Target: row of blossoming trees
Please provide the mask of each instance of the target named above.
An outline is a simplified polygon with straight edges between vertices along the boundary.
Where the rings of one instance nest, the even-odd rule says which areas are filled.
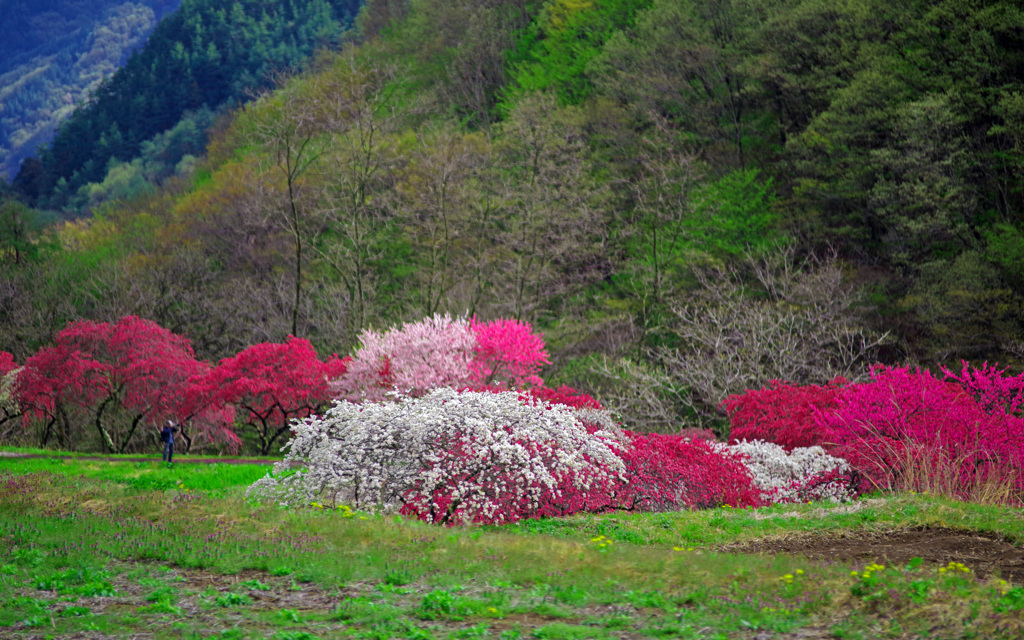
[[[1024,375],[1013,377],[994,367],[942,369],[942,378],[926,371],[876,366],[866,382],[853,384],[839,378],[823,385],[796,386],[780,382],[725,399],[721,406],[731,419],[732,445],[680,435],[640,434],[623,429],[594,398],[569,388],[548,389],[539,374],[549,358],[542,338],[528,324],[435,316],[380,332],[365,330],[352,357],[320,359],[307,341],[290,337],[284,344],[257,344],[215,366],[196,360],[187,340],[147,321],[128,316],[117,323],[74,322],[20,368],[8,354],[0,354],[1,434],[33,433],[40,444],[68,447],[99,441],[108,452],[125,452],[151,447],[155,427],[169,419],[181,425],[187,441],[237,451],[245,434],[262,454],[285,448],[287,457],[250,492],[290,504],[344,504],[368,510],[395,511],[439,523],[501,523],[523,518],[613,509],[660,510],[721,505],[746,506],[824,498],[846,499],[871,488],[930,490],[972,499],[1019,501],[1024,492]]]
[[[53,341],[19,366],[9,353],[0,352],[0,405],[0,441],[20,440],[67,449],[95,448],[95,442],[106,452],[121,453],[151,450],[159,427],[169,420],[180,426],[186,446],[238,451],[243,441],[239,434],[249,431],[257,449],[265,455],[278,446],[291,420],[323,410],[331,399],[327,379],[344,374],[347,360],[333,356],[322,362],[307,340],[290,338],[283,344],[256,344],[214,366],[196,359],[188,340],[142,318],[126,317],[115,323],[83,321],[70,323]]]

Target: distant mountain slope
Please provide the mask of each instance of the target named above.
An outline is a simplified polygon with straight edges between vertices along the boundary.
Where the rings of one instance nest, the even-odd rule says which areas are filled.
[[[226,103],[243,100],[248,89],[267,84],[272,70],[293,68],[309,57],[318,46],[336,44],[358,10],[360,0],[238,0],[228,4],[220,0],[184,0],[179,9],[157,25],[146,45],[97,88],[87,105],[73,112],[39,160],[24,167],[15,181],[24,195],[35,204],[62,209],[86,184],[102,182],[110,170],[141,155],[143,144],[170,130],[199,109],[216,109]],[[177,159],[164,159],[173,168]]]
[[[162,17],[179,6],[182,0],[0,0],[0,156],[0,176],[9,178],[16,174],[21,161],[51,139],[57,127],[102,81],[124,63],[132,51],[141,46]]]

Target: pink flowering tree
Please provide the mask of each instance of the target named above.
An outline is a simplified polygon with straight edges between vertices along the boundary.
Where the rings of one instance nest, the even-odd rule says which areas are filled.
[[[469,366],[474,356],[475,338],[466,319],[454,319],[448,315],[436,315],[416,322],[407,323],[380,333],[368,328],[360,336],[360,344],[346,370],[333,384],[336,395],[352,401],[380,401],[393,390],[415,396],[437,387],[464,387],[471,383]]]
[[[61,446],[69,446],[75,437],[76,425],[84,423],[95,429],[102,447],[108,452],[121,453],[139,448],[140,434],[180,415],[184,392],[191,378],[202,373],[209,366],[196,360],[188,340],[144,319],[128,316],[113,324],[87,321],[72,322],[55,337],[55,343],[29,358],[17,379],[16,395],[27,416],[40,420],[46,425],[41,440],[44,445],[53,434]]]
[[[550,362],[542,335],[533,333],[531,324],[512,319],[499,319],[489,322],[478,322],[475,316],[469,322],[476,341],[474,346],[475,356],[469,365],[474,386],[494,385],[517,388],[526,387],[542,387],[543,381],[538,375],[542,367]]]
[[[416,322],[405,323],[381,333],[368,329],[360,335],[360,345],[344,375],[333,383],[336,395],[351,401],[380,401],[393,391],[408,395],[419,396],[434,388],[480,388],[490,386],[505,389],[543,386],[543,381],[538,374],[541,367],[549,362],[542,336],[533,333],[530,324],[512,320],[481,322],[443,315],[436,315]]]
[[[237,407],[245,424],[255,434],[260,455],[268,455],[291,426],[290,422],[321,412],[333,396],[327,381],[345,374],[348,361],[334,355],[321,362],[309,340],[290,337],[283,343],[264,343],[250,346],[233,357],[222,360],[218,366],[205,375],[192,380],[187,393],[192,410],[230,406]]]

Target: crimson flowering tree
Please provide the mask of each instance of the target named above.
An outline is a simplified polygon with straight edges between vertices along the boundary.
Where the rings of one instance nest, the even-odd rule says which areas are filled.
[[[353,401],[380,401],[391,391],[417,396],[438,387],[461,388],[479,388],[492,386],[504,389],[542,386],[544,381],[537,375],[542,366],[549,362],[542,336],[533,333],[529,323],[501,319],[490,322],[453,318],[449,315],[437,315],[415,322],[406,323],[381,333],[368,329],[360,335],[360,344],[345,374],[333,383],[337,396]]]
[[[186,389],[190,379],[202,373],[209,366],[196,360],[188,340],[171,332],[148,320],[127,316],[113,324],[87,321],[72,322],[56,336],[54,344],[28,359],[17,379],[17,397],[28,416],[41,419],[45,424],[43,443],[56,431],[58,442],[65,447],[75,436],[75,425],[82,420],[96,428],[103,449],[120,454],[135,446],[142,426],[155,427],[165,421],[179,418]],[[230,440],[234,434],[221,428],[214,436]]]
[[[100,375],[96,370],[96,364],[78,356],[77,351],[67,344],[57,344],[42,349],[26,361],[25,366],[15,380],[14,391],[15,400],[21,408],[26,423],[37,423],[41,425],[38,439],[40,446],[46,446],[53,437],[59,447],[67,449],[71,448],[73,440],[79,435],[74,427],[86,418],[72,420],[78,406],[92,405],[97,396],[94,392],[93,377]]]
[[[322,410],[333,396],[327,380],[345,375],[349,358],[341,359],[334,355],[321,362],[309,340],[290,336],[284,343],[264,343],[250,346],[233,357],[222,360],[218,366],[205,375],[194,379],[186,392],[192,407],[233,405],[239,408],[246,423],[256,434],[260,454],[267,455],[285,432],[289,430],[291,421],[309,416]]]
[[[788,450],[826,444],[823,431],[819,429],[815,419],[816,413],[827,413],[837,406],[839,395],[848,384],[845,379],[838,377],[824,385],[808,385],[800,386],[776,380],[771,381],[769,387],[729,396],[720,404],[730,417],[730,442],[762,440],[780,445]]]

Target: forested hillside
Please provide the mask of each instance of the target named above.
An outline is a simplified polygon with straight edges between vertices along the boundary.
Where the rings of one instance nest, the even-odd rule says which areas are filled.
[[[358,9],[360,0],[322,0],[286,1],[240,0],[227,4],[218,0],[184,0],[178,10],[159,23],[142,49],[91,92],[88,103],[76,109],[38,159],[30,158],[14,181],[29,203],[39,207],[62,210],[75,217],[104,201],[120,197],[130,197],[152,188],[184,167],[177,166],[185,157],[200,155],[205,144],[205,130],[212,124],[215,111],[223,105],[233,105],[247,98],[247,92],[271,85],[273,74],[294,71],[316,48],[337,45]]]
[[[307,70],[236,111],[215,129],[205,155],[189,172],[133,199],[97,207],[92,218],[33,229],[42,214],[12,200],[3,208],[6,289],[0,293],[1,343],[20,357],[47,340],[69,319],[141,315],[190,338],[202,358],[221,358],[257,342],[304,336],[325,352],[348,353],[362,330],[444,312],[528,320],[544,331],[554,365],[547,381],[590,389],[639,427],[669,428],[683,417],[714,421],[720,399],[774,378],[821,385],[837,374],[856,379],[870,361],[955,365],[959,358],[1024,365],[1024,201],[1024,15],[1014,2],[838,0],[452,0],[368,0],[357,20],[357,44],[321,53]],[[47,190],[63,178],[65,197],[141,148],[146,92],[75,116],[44,156],[36,204],[58,205]],[[185,110],[206,103],[203,85],[163,83]],[[197,53],[200,69],[223,69],[231,54],[217,44],[221,64]]]
[[[49,141],[60,122],[82,103],[104,78],[112,74],[145,39],[163,16],[177,8],[181,0],[140,0],[136,2],[121,0],[0,0],[2,23],[0,30],[0,176],[9,179],[16,174],[23,159],[33,153],[38,146]]]

